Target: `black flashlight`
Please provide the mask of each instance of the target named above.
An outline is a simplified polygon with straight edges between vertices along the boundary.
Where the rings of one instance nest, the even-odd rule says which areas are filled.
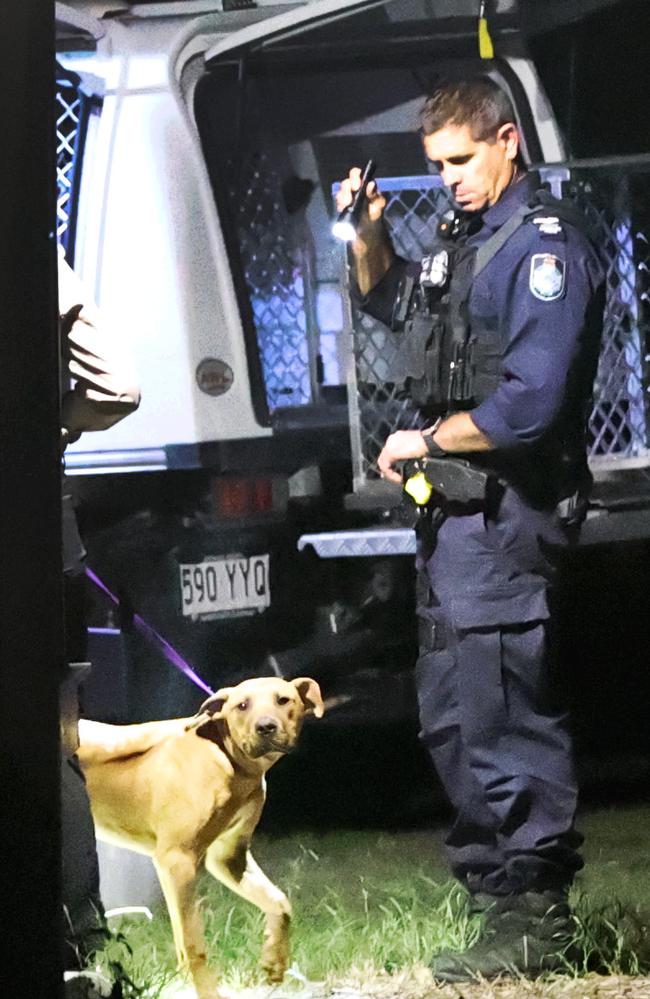
[[[366,198],[366,189],[367,185],[374,175],[376,168],[376,163],[370,158],[363,171],[358,190],[354,192],[352,202],[340,212],[332,226],[332,232],[334,236],[346,242],[350,242],[355,238],[360,214],[363,208]]]

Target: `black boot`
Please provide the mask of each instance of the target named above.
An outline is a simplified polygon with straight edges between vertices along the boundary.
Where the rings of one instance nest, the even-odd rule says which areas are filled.
[[[575,926],[568,904],[566,894],[558,892],[528,892],[518,895],[501,897],[479,894],[473,897],[470,906],[474,912],[480,911],[485,914],[485,925],[483,933],[476,945],[464,953],[444,953],[434,958],[431,967],[435,979],[442,982],[456,982],[482,978],[491,979],[501,975],[535,977],[543,972],[566,970],[573,955]]]

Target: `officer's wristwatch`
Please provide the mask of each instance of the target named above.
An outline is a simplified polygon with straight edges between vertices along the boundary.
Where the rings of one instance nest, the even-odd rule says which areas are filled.
[[[421,431],[421,435],[427,449],[428,457],[435,458],[445,457],[448,453],[443,449],[434,441],[433,437],[442,422],[440,417],[436,422],[433,427],[429,428],[429,432],[425,433]]]

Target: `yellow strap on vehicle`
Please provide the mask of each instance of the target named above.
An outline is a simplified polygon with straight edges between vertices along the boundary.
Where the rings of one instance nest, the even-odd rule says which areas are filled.
[[[422,471],[420,471],[409,477],[403,486],[404,490],[413,500],[419,506],[424,506],[429,502],[433,489]]]
[[[492,41],[489,32],[487,21],[485,14],[486,0],[480,0],[479,11],[478,34],[479,54],[480,58],[488,60],[494,58],[494,50]]]

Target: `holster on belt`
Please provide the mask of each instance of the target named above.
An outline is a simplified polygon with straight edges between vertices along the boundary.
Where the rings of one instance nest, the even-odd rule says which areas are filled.
[[[422,458],[405,464],[404,473],[404,488],[418,506],[426,506],[439,499],[450,503],[460,503],[464,504],[485,502],[490,482],[494,477],[492,472],[476,467],[466,460],[454,457],[444,458]]]

